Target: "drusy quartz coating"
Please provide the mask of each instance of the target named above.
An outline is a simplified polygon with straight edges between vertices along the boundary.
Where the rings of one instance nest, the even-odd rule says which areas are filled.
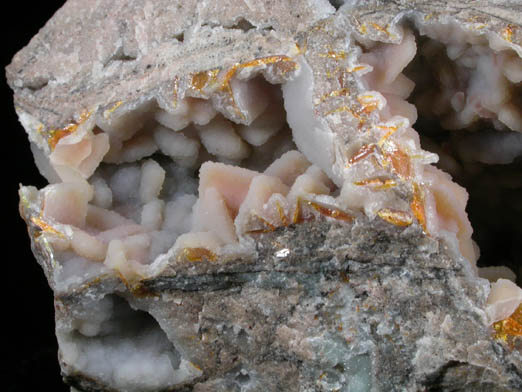
[[[59,359],[64,380],[74,391],[421,391],[430,390],[517,391],[522,389],[522,313],[518,248],[496,247],[488,230],[501,225],[514,238],[519,235],[522,157],[522,10],[518,2],[366,1],[328,2],[324,0],[100,1],[69,0],[7,67],[7,80],[14,91],[15,109],[31,143],[37,167],[50,183],[44,188],[20,187],[20,211],[28,226],[34,253],[54,291]]]

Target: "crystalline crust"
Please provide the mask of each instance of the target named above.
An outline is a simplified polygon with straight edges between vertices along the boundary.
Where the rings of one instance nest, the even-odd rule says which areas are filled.
[[[509,1],[495,3],[424,1],[347,1],[335,8],[325,0],[287,1],[99,1],[96,7],[82,0],[69,0],[7,68],[7,80],[14,92],[16,111],[30,139],[37,166],[51,184],[40,190],[27,185],[20,188],[20,212],[28,224],[33,250],[55,294],[59,358],[65,381],[76,391],[259,391],[522,390],[522,346],[516,328],[496,328],[512,320],[522,300],[513,272],[505,267],[478,268],[480,254],[466,210],[469,194],[456,180],[491,170],[485,165],[505,165],[499,181],[516,190],[522,187],[516,173],[522,154],[522,34],[520,5]],[[430,126],[448,138],[439,143]]]

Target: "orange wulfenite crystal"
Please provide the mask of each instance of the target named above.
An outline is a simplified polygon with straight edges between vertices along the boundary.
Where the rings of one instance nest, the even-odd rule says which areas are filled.
[[[379,104],[377,98],[371,95],[363,95],[365,96],[361,96],[357,97],[358,102],[361,104],[362,108],[361,107],[361,112],[368,114],[372,112],[378,108]]]
[[[326,207],[314,202],[310,201],[306,201],[307,204],[317,211],[322,215],[330,217],[339,220],[347,221],[349,222],[353,221],[353,217],[350,215],[341,210],[332,208]]]
[[[183,251],[183,255],[184,255],[186,259],[192,262],[209,261],[215,261],[216,259],[216,255],[212,252],[209,250],[205,248],[185,248]]]
[[[378,211],[377,214],[379,217],[389,223],[393,224],[397,226],[407,226],[411,225],[413,221],[411,216],[407,212],[395,210],[385,208]]]
[[[391,165],[394,172],[402,179],[407,179],[411,177],[411,169],[410,158],[406,153],[401,150],[397,148],[396,150],[391,153],[386,153],[385,158]]]
[[[320,102],[324,102],[326,99],[331,98],[337,97],[346,96],[349,94],[349,89],[347,88],[340,88],[342,89],[335,90],[325,94],[321,97]]]
[[[326,53],[321,53],[317,55],[320,57],[326,57],[331,58],[335,60],[339,60],[347,58],[346,57],[346,52],[342,51],[337,52],[335,51],[330,51]]]
[[[48,144],[53,151],[60,139],[73,133],[77,130],[78,126],[87,120],[90,116],[91,112],[83,112],[80,117],[79,121],[77,123],[73,123],[63,128],[49,131],[49,135]]]
[[[58,235],[65,238],[64,234],[57,230],[42,219],[38,217],[32,217],[31,220],[34,224],[40,228],[42,232],[49,232]]]
[[[380,125],[376,127],[387,132],[381,138],[378,143],[379,147],[382,147],[386,140],[398,130],[398,127],[394,126],[382,126]]]
[[[369,145],[364,145],[350,158],[348,162],[348,166],[349,166],[365,158],[371,154],[375,151],[375,145],[373,144],[367,144]]]
[[[279,202],[277,202],[276,205],[276,207],[282,223],[285,226],[289,225],[288,224],[288,222],[286,214],[285,214],[283,209]]]
[[[355,182],[354,184],[358,186],[365,186],[369,187],[374,190],[383,190],[391,188],[396,186],[398,184],[392,179],[386,179],[384,180],[379,178],[375,178],[373,179],[368,179],[361,181]]]
[[[292,221],[293,224],[300,223],[301,221],[301,209],[300,202],[301,204],[301,199],[298,197],[296,201],[296,205],[293,216]]]
[[[501,34],[503,39],[509,42],[512,42],[515,26],[511,24],[510,23],[507,27],[502,30]]]
[[[415,183],[413,185],[413,199],[410,205],[412,211],[419,223],[423,228],[424,232],[427,232],[426,224],[426,220],[424,206],[424,200],[423,193],[422,189],[419,184]]]
[[[217,74],[219,73],[219,69],[214,69],[212,70],[204,71],[196,73],[192,75],[191,86],[192,87],[197,90],[202,90],[209,82],[215,82],[216,80]]]
[[[518,306],[518,307],[512,315],[505,319],[494,323],[493,327],[495,331],[495,336],[497,339],[501,339],[505,341],[510,337],[522,336],[522,304]]]

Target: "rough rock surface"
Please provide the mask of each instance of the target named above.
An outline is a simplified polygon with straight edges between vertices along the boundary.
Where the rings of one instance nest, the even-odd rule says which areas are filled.
[[[134,307],[149,312],[169,336],[178,351],[185,353],[203,370],[203,374],[191,383],[194,391],[363,391],[420,390],[513,391],[522,389],[521,357],[518,351],[510,349],[492,339],[492,330],[486,323],[483,309],[488,285],[477,283],[440,242],[426,237],[417,229],[397,229],[383,223],[362,221],[350,227],[337,224],[305,224],[263,235],[258,245],[258,258],[252,263],[239,262],[224,268],[211,265],[199,265],[192,271],[178,271],[144,282],[140,292],[128,293],[122,284],[108,281],[93,284],[77,293],[57,297],[57,329],[67,329],[85,303],[98,300],[106,293],[118,293]],[[98,383],[74,373],[67,375],[67,380],[82,390],[104,390]]]
[[[28,193],[22,195],[21,211],[28,224],[35,255],[55,292],[56,328],[60,349],[59,357],[65,381],[78,391],[351,391],[429,391],[522,391],[522,360],[520,343],[496,340],[485,310],[490,284],[479,278],[453,245],[424,233],[420,223],[402,227],[355,212],[353,223],[324,218],[291,225],[253,236],[254,255],[227,261],[182,263],[175,260],[134,286],[107,269],[76,286],[60,287],[59,277],[62,267],[42,234],[45,228],[38,220],[43,207]],[[466,31],[483,31],[490,41],[521,54],[522,30],[519,25],[522,12],[517,1],[491,5],[474,2],[386,1],[348,2],[337,11],[326,1],[170,1],[94,1],[70,0],[14,59],[7,69],[8,82],[15,92],[15,108],[32,142],[48,153],[53,131],[80,119],[83,112],[103,113],[119,102],[128,110],[153,97],[161,107],[177,99],[176,92],[189,88],[193,74],[269,56],[294,55],[297,47],[304,51],[314,79],[314,98],[318,99],[335,89],[337,81],[325,74],[348,64],[334,53],[349,49],[363,25],[374,41],[396,42],[402,34],[394,35],[395,24],[408,19],[438,23],[459,22]],[[350,140],[337,118],[325,119],[336,134],[348,144]],[[335,109],[332,103],[322,103],[315,117]],[[350,78],[346,87],[357,91],[358,81]],[[111,366],[95,367],[100,357]]]

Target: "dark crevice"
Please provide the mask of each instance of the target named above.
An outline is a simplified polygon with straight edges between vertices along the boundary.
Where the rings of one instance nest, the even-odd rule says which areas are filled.
[[[125,53],[122,46],[120,46],[115,53],[108,58],[104,65],[104,67],[108,66],[110,64],[117,61],[122,62],[129,62],[134,61],[138,58],[137,57],[128,55],[126,54]]]
[[[520,202],[522,198],[522,157],[518,157],[511,164],[488,164],[477,162],[466,162],[459,155],[454,146],[453,140],[469,136],[469,131],[449,131],[441,129],[430,119],[420,118],[415,127],[421,136],[421,144],[423,148],[440,154],[441,150],[453,158],[456,165],[448,164],[449,160],[441,160],[435,165],[442,170],[452,175],[453,180],[466,189],[469,195],[466,211],[473,228],[473,240],[477,242],[480,249],[480,257],[477,262],[478,267],[497,266],[508,266],[517,276],[517,283],[522,284],[522,271],[518,261],[522,259],[522,248],[519,241],[522,236],[522,206]],[[485,131],[477,130],[477,134]]]
[[[176,34],[172,37],[173,39],[178,41],[179,43],[183,43],[185,38],[185,33],[183,32]]]
[[[435,392],[438,391],[445,391],[448,386],[445,379],[448,373],[458,368],[467,365],[463,363],[456,361],[449,361],[435,372],[427,377],[425,385],[429,385],[429,391]]]
[[[211,28],[216,28],[220,27],[226,30],[239,30],[246,33],[252,30],[258,30],[264,32],[269,31],[273,31],[274,29],[271,25],[265,26],[256,26],[246,19],[241,16],[235,23],[231,25],[221,25],[217,23],[211,22],[206,22],[201,25],[203,26],[207,26]]]
[[[245,372],[239,372],[235,379],[239,384],[247,384],[250,380],[250,376]]]
[[[27,82],[23,85],[23,87],[28,89],[33,93],[46,87],[48,84],[50,80],[48,78],[42,77],[38,77],[34,79]]]
[[[255,26],[246,19],[244,18],[239,18],[237,22],[233,25],[228,28],[233,29],[238,29],[244,31],[242,32],[246,32],[248,31],[256,28]]]
[[[343,4],[344,6],[345,1],[346,0],[329,0],[329,2],[337,11]]]
[[[419,133],[422,148],[438,154],[440,159],[436,166],[452,176],[453,180],[467,190],[469,198],[466,210],[473,229],[473,239],[480,247],[480,257],[477,262],[478,267],[495,266],[508,266],[517,276],[517,283],[522,285],[522,269],[518,261],[522,259],[522,248],[518,240],[522,237],[522,152],[519,147],[522,143],[522,134],[510,130],[498,122],[487,119],[479,119],[464,129],[450,130],[444,128],[447,117],[447,109],[441,109],[442,104],[425,99],[429,96],[435,96],[445,88],[441,85],[442,74],[452,76],[458,89],[464,92],[471,81],[462,68],[448,58],[445,46],[440,42],[417,35],[418,53],[403,73],[415,82],[415,89],[407,101],[416,105],[419,117],[413,127]],[[515,98],[521,86],[514,85]],[[517,99],[513,99],[515,105],[520,106]],[[444,114],[439,116],[438,111]]]

